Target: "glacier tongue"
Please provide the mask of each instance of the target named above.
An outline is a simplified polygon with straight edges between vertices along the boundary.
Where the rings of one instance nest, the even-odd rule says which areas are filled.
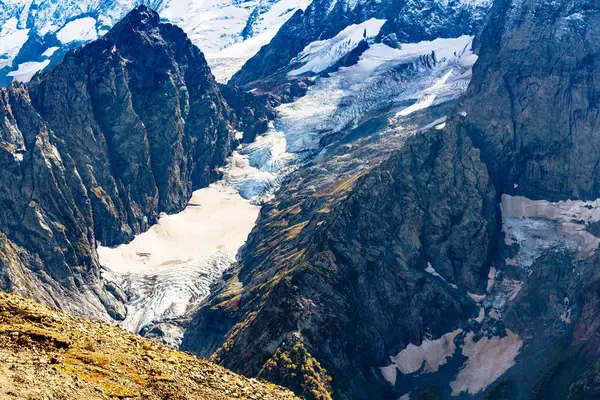
[[[254,143],[239,148],[230,158],[223,172],[224,178],[206,188],[194,192],[185,210],[175,215],[162,215],[158,223],[148,231],[138,236],[130,243],[113,248],[99,246],[98,250],[104,279],[116,283],[127,295],[127,316],[120,326],[137,333],[148,325],[182,317],[193,310],[209,293],[210,285],[220,277],[223,271],[235,263],[238,250],[245,242],[256,221],[260,208],[258,204],[269,199],[278,186],[281,175],[294,167],[297,158],[286,150],[285,135],[272,127],[267,133],[258,137]],[[179,339],[175,331],[170,338],[170,344],[177,345]]]
[[[238,192],[221,181],[207,188],[195,191],[187,208],[179,214],[162,216],[157,224],[148,231],[138,236],[130,243],[113,248],[99,247],[98,251],[101,263],[106,270],[103,277],[118,284],[128,296],[127,315],[122,324],[124,328],[137,332],[147,324],[184,315],[188,308],[208,295],[210,284],[216,280],[224,270],[233,263],[239,247],[244,243],[258,216],[259,207],[251,204],[240,196]]]

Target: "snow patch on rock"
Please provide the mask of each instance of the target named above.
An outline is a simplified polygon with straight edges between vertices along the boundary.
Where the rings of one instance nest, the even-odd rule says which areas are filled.
[[[77,41],[84,42],[95,40],[98,36],[95,25],[96,25],[96,20],[91,17],[86,17],[77,19],[68,23],[59,31],[56,34],[57,39],[63,43],[69,43]]]
[[[52,57],[57,50],[59,50],[59,47],[51,47],[42,53],[42,56],[49,58]]]
[[[490,292],[494,286],[496,281],[496,273],[497,271],[495,267],[490,267],[490,269],[488,273],[488,279],[486,289],[486,293],[490,293]]]
[[[8,76],[12,76],[15,81],[24,82],[28,82],[35,74],[35,73],[44,68],[50,63],[50,60],[45,60],[40,62],[28,62],[19,64],[18,69],[9,73]]]
[[[475,294],[468,292],[469,298],[470,296],[473,300],[474,301],[479,304],[480,303],[484,300],[485,300],[486,296],[487,295],[481,295]]]
[[[507,329],[505,337],[495,337],[489,338],[485,336],[478,341],[474,341],[474,332],[469,332],[465,337],[464,344],[462,348],[462,354],[469,359],[465,363],[463,368],[458,374],[455,380],[450,383],[452,390],[452,395],[457,396],[464,392],[470,395],[477,394],[486,388],[500,377],[515,364],[515,359],[524,343],[520,337]]]
[[[461,328],[446,334],[436,340],[429,340],[425,339],[420,346],[410,344],[396,356],[390,357],[391,365],[379,368],[385,378],[394,386],[397,376],[397,370],[404,374],[411,374],[423,369],[422,373],[429,373],[437,371],[439,367],[446,363],[446,359],[454,354],[455,350],[455,346],[454,339],[463,332]]]

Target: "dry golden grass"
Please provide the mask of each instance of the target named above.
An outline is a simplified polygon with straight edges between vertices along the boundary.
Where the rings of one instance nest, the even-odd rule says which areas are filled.
[[[31,301],[0,293],[0,399],[59,399],[63,400],[114,399],[155,399],[192,400],[259,399],[269,400],[297,399],[292,393],[278,386],[239,376],[206,360],[140,337],[115,326],[80,319],[58,311],[49,309]]]

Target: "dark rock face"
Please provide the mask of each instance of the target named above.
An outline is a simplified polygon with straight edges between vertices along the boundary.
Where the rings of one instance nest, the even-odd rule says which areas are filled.
[[[279,376],[293,388],[302,387],[301,393],[309,398],[328,398],[329,392],[295,382],[289,383],[291,371],[274,370],[296,331],[303,336],[303,348],[311,365],[320,364],[330,377],[335,398],[379,398],[389,391],[376,366],[385,365],[388,354],[396,354],[410,343],[420,343],[427,334],[437,338],[477,315],[474,303],[449,284],[454,282],[477,291],[487,273],[486,259],[493,239],[495,223],[494,190],[487,178],[486,169],[468,138],[436,132],[413,137],[399,154],[366,175],[338,182],[328,189],[335,208],[327,214],[326,205],[319,204],[317,193],[298,204],[281,204],[265,209],[243,255],[245,262],[223,287],[229,287],[217,293],[200,313],[183,346],[200,348],[205,344],[202,335],[213,331],[215,322],[238,318],[238,323],[228,332],[229,338],[213,357],[221,363],[249,375]],[[430,262],[445,279],[434,279],[424,270]],[[244,287],[241,297],[233,288]],[[315,201],[323,210],[314,209]]]
[[[442,37],[458,37],[462,35],[479,33],[485,20],[486,15],[493,1],[471,2],[458,0],[450,1],[445,3],[433,1],[409,0],[392,2],[386,11],[387,19],[378,36],[378,40],[394,48],[401,47],[402,43],[430,40]]]
[[[141,9],[120,22],[104,38],[66,56],[62,63],[30,83],[31,99],[41,115],[53,128],[56,136],[64,140],[90,193],[90,198],[96,217],[96,239],[108,246],[131,239],[133,234],[143,231],[155,220],[158,212],[176,212],[184,207],[194,188],[202,187],[215,178],[214,167],[222,165],[234,142],[228,122],[232,120],[232,114],[220,92],[201,53],[178,27],[159,23],[158,15],[147,9]]]
[[[99,301],[86,298],[82,294],[86,285],[90,284],[89,292],[104,292],[97,286],[98,262],[94,251],[95,245],[92,210],[85,187],[70,155],[64,151],[64,143],[55,137],[49,126],[39,115],[33,107],[26,88],[22,85],[15,85],[0,91],[2,120],[0,139],[2,155],[0,172],[3,189],[0,195],[3,209],[0,218],[2,229],[0,236],[0,260],[2,289],[32,296],[47,303],[81,311],[78,304],[68,307],[66,300],[70,291],[73,298],[83,296],[92,314],[94,307],[111,309],[114,317],[118,318],[124,311],[110,295],[103,293]]]
[[[431,40],[441,37],[457,37],[464,34],[474,34],[482,27],[485,14],[492,2],[483,2],[474,5],[456,0],[443,5],[436,1],[425,0],[363,1],[354,2],[330,0],[315,0],[304,12],[298,11],[285,23],[271,42],[265,46],[233,76],[232,81],[237,84],[245,84],[271,76],[284,67],[310,43],[317,40],[325,40],[333,37],[349,25],[361,23],[372,18],[384,19],[388,20],[381,30],[378,40],[393,47],[399,47],[401,43]]]
[[[598,30],[600,11],[597,2],[577,0],[557,3],[501,0],[495,2],[490,19],[480,38],[480,58],[474,68],[473,79],[464,100],[457,111],[465,116],[456,118],[449,128],[469,136],[479,151],[498,193],[555,201],[571,199],[590,200],[599,198],[600,120],[597,112],[598,88]],[[527,340],[527,347],[519,357],[517,365],[507,374],[516,396],[538,399],[573,399],[594,398],[600,387],[592,376],[598,372],[597,301],[594,289],[598,265],[597,254],[590,260],[583,260],[576,254],[552,249],[535,261],[530,275],[524,278],[523,289],[506,312],[504,324]],[[525,375],[533,377],[527,383],[518,379]]]
[[[159,15],[144,6],[132,12],[103,38],[67,55],[61,63],[36,77],[28,86],[14,85],[2,91],[1,111],[5,116],[0,139],[4,153],[2,173],[4,210],[0,222],[0,229],[6,237],[4,243],[10,251],[23,253],[20,263],[14,256],[4,262],[4,288],[11,289],[16,278],[10,272],[16,264],[63,286],[65,282],[74,280],[82,285],[97,282],[99,268],[95,249],[97,241],[105,245],[116,245],[127,241],[150,226],[161,212],[173,213],[184,209],[193,190],[205,186],[218,176],[216,169],[222,165],[236,143],[235,130],[250,127],[259,132],[262,120],[270,117],[266,101],[261,105],[249,95],[234,90],[227,98],[237,104],[235,110],[230,107],[213,77],[203,55],[177,26],[159,23]],[[106,297],[117,303],[116,298],[107,290]],[[32,258],[35,262],[23,261],[22,257]]]
[[[528,197],[552,200],[573,199],[595,199],[600,197],[600,120],[598,116],[600,41],[598,41],[600,15],[597,3],[592,1],[567,1],[550,4],[533,1],[496,1],[492,15],[492,21],[484,31],[481,40],[481,57],[476,66],[464,106],[467,116],[469,133],[482,155],[501,191],[505,193],[513,193],[514,185],[518,185],[514,193]]]

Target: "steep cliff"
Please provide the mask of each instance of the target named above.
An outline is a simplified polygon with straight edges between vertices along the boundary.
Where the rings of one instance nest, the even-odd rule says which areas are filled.
[[[597,114],[598,92],[598,69],[600,42],[598,38],[598,3],[591,1],[569,1],[552,3],[527,1],[498,1],[490,23],[481,38],[481,57],[475,68],[473,79],[463,107],[467,115],[467,129],[489,166],[493,177],[502,192],[519,194],[528,197],[552,200],[577,199],[594,200],[599,198],[600,122]]]
[[[99,280],[99,265],[95,250],[97,242],[110,246],[128,241],[154,223],[161,212],[171,213],[184,209],[194,189],[204,187],[218,176],[217,167],[221,166],[236,144],[235,132],[252,126],[268,117],[268,103],[255,100],[240,91],[228,91],[228,100],[236,103],[235,110],[230,107],[211,73],[203,55],[177,26],[160,23],[158,14],[143,6],[133,11],[104,37],[80,49],[68,53],[61,63],[34,78],[27,86],[16,84],[1,90],[3,123],[0,135],[3,152],[3,211],[0,221],[3,243],[2,288],[81,313],[103,316],[105,307],[113,318],[123,318],[122,293],[112,285],[104,286]],[[85,299],[81,301],[68,301],[72,298]]]

